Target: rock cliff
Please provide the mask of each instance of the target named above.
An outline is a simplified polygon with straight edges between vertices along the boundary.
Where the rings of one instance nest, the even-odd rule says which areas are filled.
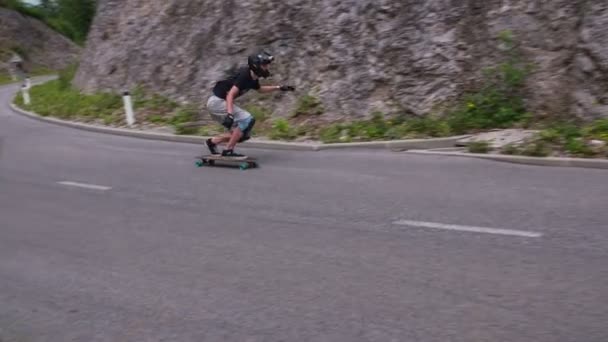
[[[41,67],[54,70],[58,70],[78,61],[81,48],[65,37],[50,28],[39,20],[24,15],[18,12],[4,8],[0,8],[0,63],[4,66],[12,58],[13,52],[17,52],[24,60],[24,65],[29,69]]]
[[[139,84],[176,99],[204,103],[214,82],[234,63],[244,64],[248,53],[263,46],[277,56],[273,78],[267,82],[289,82],[299,88],[295,94],[265,98],[265,105],[279,115],[291,110],[297,97],[309,93],[322,100],[327,118],[364,116],[375,110],[424,115],[446,105],[476,83],[481,77],[483,68],[500,62],[499,32],[511,30],[522,56],[535,66],[527,84],[527,99],[531,109],[539,115],[577,115],[591,117],[608,115],[608,13],[608,3],[604,0],[336,0],[237,1],[183,0],[153,1],[141,0],[101,0],[75,82],[85,91],[106,90],[122,91]],[[258,97],[249,93],[246,98],[252,100]]]

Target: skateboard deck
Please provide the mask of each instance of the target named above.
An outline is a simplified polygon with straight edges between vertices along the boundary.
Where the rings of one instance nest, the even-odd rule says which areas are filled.
[[[196,158],[195,165],[198,167],[206,166],[207,165],[212,166],[216,165],[216,162],[234,165],[238,165],[241,170],[245,170],[251,168],[257,168],[258,166],[256,158],[246,156],[240,157],[224,157],[220,155],[208,155],[200,156]]]

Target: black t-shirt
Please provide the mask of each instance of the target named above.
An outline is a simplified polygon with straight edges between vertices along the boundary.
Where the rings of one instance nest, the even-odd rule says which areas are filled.
[[[236,96],[237,98],[241,96],[247,92],[251,89],[256,89],[256,90],[260,88],[259,80],[254,80],[251,76],[250,71],[248,67],[244,67],[239,69],[237,73],[227,79],[217,82],[213,90],[213,93],[220,98],[225,99],[232,86],[236,86],[239,90],[239,92]]]

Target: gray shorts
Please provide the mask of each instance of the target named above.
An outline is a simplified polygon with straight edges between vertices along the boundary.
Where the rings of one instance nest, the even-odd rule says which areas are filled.
[[[209,97],[207,103],[207,107],[213,120],[221,124],[226,116],[227,114],[226,106],[226,101],[214,95]],[[253,117],[249,112],[233,104],[234,126],[238,126],[241,130],[241,131],[245,131],[249,126]]]

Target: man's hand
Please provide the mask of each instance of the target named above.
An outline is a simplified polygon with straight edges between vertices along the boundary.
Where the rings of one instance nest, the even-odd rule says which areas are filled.
[[[282,85],[278,88],[282,91],[295,91],[295,87],[287,85]]]
[[[229,113],[228,113],[226,117],[224,119],[222,123],[222,125],[228,129],[231,129],[233,125],[234,121],[234,117],[233,114]]]

